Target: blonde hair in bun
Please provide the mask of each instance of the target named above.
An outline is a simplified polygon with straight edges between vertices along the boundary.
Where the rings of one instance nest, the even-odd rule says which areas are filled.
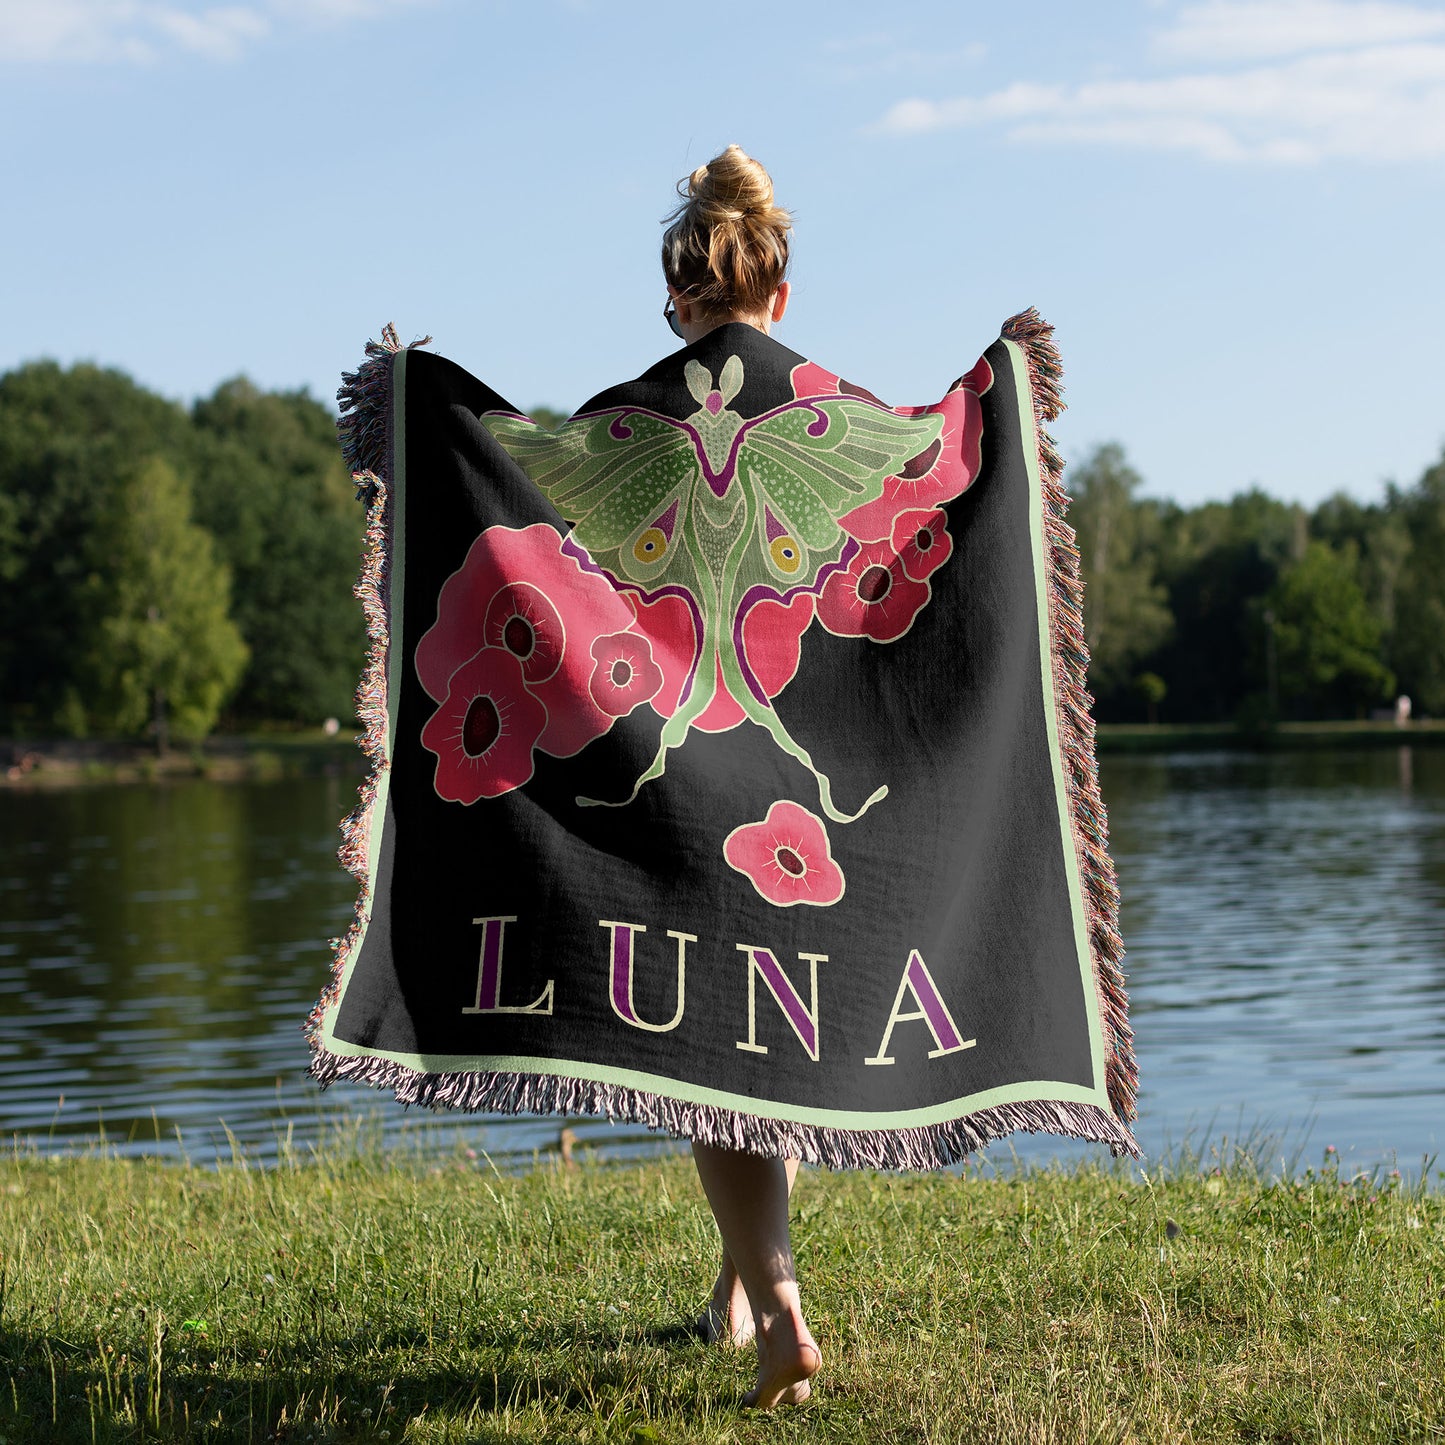
[[[677,184],[681,203],[666,219],[668,226],[662,241],[662,263],[667,283],[683,293],[706,315],[754,316],[766,311],[787,270],[791,224],[790,213],[774,204],[772,181],[766,169],[734,143]]]

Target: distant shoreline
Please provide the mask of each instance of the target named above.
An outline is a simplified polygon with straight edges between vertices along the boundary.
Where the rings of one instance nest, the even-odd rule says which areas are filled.
[[[145,743],[115,740],[0,740],[0,790],[32,791],[116,784],[170,782],[198,779],[232,782],[323,776],[362,776],[367,763],[357,744],[359,730],[345,727],[330,737],[322,729],[216,735],[199,744],[174,746],[164,759]],[[1231,724],[1100,724],[1096,735],[1101,756],[1226,749],[1233,751],[1301,751],[1332,747],[1445,746],[1445,721],[1412,722],[1402,727],[1390,722],[1346,722],[1287,723],[1269,732],[1244,731]]]
[[[301,777],[363,775],[368,764],[357,744],[359,730],[354,724],[328,736],[322,728],[280,732],[259,732],[215,735],[200,743],[175,745],[161,758],[149,744],[122,740],[34,740],[0,739],[0,789],[33,791],[112,784],[170,782],[201,778],[216,781],[262,781]]]
[[[1445,720],[1434,719],[1398,725],[1391,721],[1286,722],[1270,730],[1244,730],[1233,724],[1099,724],[1096,743],[1100,754],[1128,754],[1219,749],[1274,752],[1305,751],[1331,747],[1366,748],[1445,745]]]

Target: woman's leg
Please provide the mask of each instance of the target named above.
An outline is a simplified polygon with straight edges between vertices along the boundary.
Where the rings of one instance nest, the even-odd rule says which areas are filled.
[[[821,1366],[821,1356],[802,1314],[788,1227],[789,1172],[783,1161],[694,1143],[693,1152],[699,1175],[725,1246],[743,1286],[755,1321],[759,1365],[757,1385],[744,1402],[768,1409],[779,1403],[798,1403],[808,1397],[810,1379]]]
[[[698,1333],[709,1343],[722,1341],[735,1346],[744,1346],[754,1339],[755,1327],[751,1307],[731,1256],[724,1244],[721,1267],[708,1304],[698,1323]],[[783,1160],[790,1197],[799,1165],[799,1159],[792,1158]]]

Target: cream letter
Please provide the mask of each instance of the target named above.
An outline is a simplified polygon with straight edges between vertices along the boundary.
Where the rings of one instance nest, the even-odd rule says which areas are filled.
[[[543,992],[532,1004],[524,1006],[504,1006],[500,1004],[503,937],[506,923],[518,921],[515,916],[473,918],[472,922],[483,926],[475,1006],[463,1007],[463,1014],[499,1013],[552,1015],[554,980],[548,980]]]
[[[892,1065],[896,1060],[886,1055],[893,1030],[897,1022],[923,1019],[927,1024],[937,1047],[929,1052],[928,1058],[936,1058],[976,1046],[976,1039],[962,1040],[958,1029],[917,949],[910,953],[877,1055],[864,1059],[867,1065]],[[910,991],[919,1007],[917,1011],[905,1013],[899,1012],[906,991]]]
[[[756,977],[760,975],[811,1059],[816,1062],[819,1058],[817,964],[828,960],[826,955],[800,953],[799,958],[810,965],[810,1003],[807,1007],[770,950],[753,945],[737,944],[737,949],[748,955],[748,1005],[749,1023],[748,1040],[736,1042],[737,1049],[765,1054],[769,1049],[756,1043]]]
[[[647,931],[645,926],[599,919],[599,925],[610,930],[610,969],[609,994],[613,1011],[627,1023],[646,1031],[665,1032],[676,1028],[683,1016],[685,992],[685,952],[687,943],[697,941],[696,936],[668,929],[668,936],[677,940],[677,1001],[675,1013],[669,1022],[661,1024],[647,1023],[636,1014],[633,997],[634,957],[633,934]]]

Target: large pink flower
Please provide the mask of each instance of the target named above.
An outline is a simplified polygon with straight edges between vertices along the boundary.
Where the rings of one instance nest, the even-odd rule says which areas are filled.
[[[831,855],[827,833],[821,820],[795,802],[780,800],[771,805],[764,821],[737,827],[724,840],[724,857],[731,867],[747,876],[763,899],[779,907],[807,904],[826,906],[836,903],[843,895],[845,884],[843,873]]]
[[[947,560],[953,549],[953,541],[946,528],[946,515],[940,508],[929,511],[904,512],[895,520],[891,537],[891,545],[908,577],[916,581],[923,581]]]
[[[911,580],[889,542],[864,543],[846,571],[837,571],[829,577],[818,600],[818,618],[826,630],[840,636],[867,636],[878,642],[892,642],[908,631],[917,613],[928,601],[932,592],[928,582]]]
[[[845,514],[839,521],[844,530],[861,540],[879,541],[890,536],[897,514],[908,509],[933,508],[962,494],[978,474],[981,463],[982,412],[980,397],[992,386],[993,374],[987,361],[981,358],[939,402],[930,406],[885,408],[904,418],[938,413],[944,421],[938,442],[907,462],[898,475],[885,480],[882,496]],[[791,378],[796,397],[851,395],[884,406],[875,396],[810,362],[794,368]]]
[[[594,664],[589,684],[592,699],[602,711],[614,717],[624,716],[657,693],[663,682],[663,673],[653,660],[649,640],[639,633],[624,631],[597,638],[590,649]]]
[[[447,694],[420,734],[423,745],[438,757],[434,788],[442,799],[467,804],[500,795],[526,783],[533,774],[532,751],[547,722],[547,709],[526,687],[522,662],[508,649],[486,647],[451,674]]]
[[[767,596],[757,601],[744,613],[740,630],[740,650],[744,663],[768,700],[777,696],[798,671],[802,636],[814,618],[814,596],[799,593],[785,602]],[[652,652],[663,672],[663,683],[650,705],[665,718],[677,711],[685,687],[695,665],[700,644],[691,608],[681,599],[667,594],[649,603],[629,593],[628,598],[636,612],[637,628],[652,642]],[[735,727],[745,719],[741,704],[726,690],[720,662],[716,664],[716,694],[692,726],[714,734]]]
[[[631,609],[605,577],[585,569],[562,549],[563,538],[550,526],[540,523],[521,529],[490,526],[475,539],[461,567],[443,585],[438,600],[436,621],[416,645],[415,664],[421,684],[438,702],[446,697],[451,674],[484,647],[501,648],[519,659],[528,689],[546,707],[546,725],[535,746],[556,757],[569,757],[609,729],[614,719],[594,702],[589,685],[595,663],[590,650],[595,638],[627,629],[634,622]]]

